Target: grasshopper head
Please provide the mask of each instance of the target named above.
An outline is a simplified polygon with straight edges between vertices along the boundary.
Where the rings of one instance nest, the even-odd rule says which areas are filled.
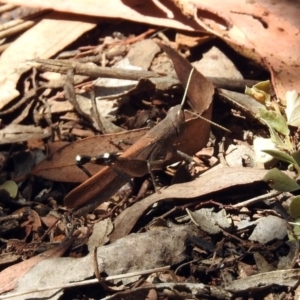
[[[170,121],[172,123],[172,127],[176,130],[176,134],[179,136],[180,135],[182,131],[184,126],[185,118],[184,112],[181,105],[176,105],[176,106],[171,108],[168,113],[167,117]]]

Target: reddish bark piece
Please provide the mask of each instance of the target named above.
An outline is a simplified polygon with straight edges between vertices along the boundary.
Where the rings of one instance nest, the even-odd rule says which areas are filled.
[[[248,57],[255,60],[260,64],[268,68],[272,76],[272,81],[276,94],[284,104],[285,100],[285,93],[290,90],[295,90],[300,91],[300,76],[299,78],[300,66],[298,63],[298,54],[300,51],[300,39],[298,22],[299,6],[294,3],[279,2],[275,3],[271,1],[248,1],[232,0],[229,2],[221,2],[217,0],[210,1],[202,0],[190,1],[199,9],[195,15],[200,25],[204,26],[208,31],[220,37],[230,44],[235,50]],[[286,7],[290,7],[289,13],[283,15],[281,11]],[[298,13],[294,14],[297,9]]]
[[[12,266],[7,268],[0,273],[0,278],[1,284],[0,293],[3,293],[12,290],[18,282],[18,279],[25,275],[29,270],[41,261],[46,259],[50,257],[61,257],[64,253],[73,242],[73,238],[67,241],[54,248],[44,252],[27,260],[21,262]]]

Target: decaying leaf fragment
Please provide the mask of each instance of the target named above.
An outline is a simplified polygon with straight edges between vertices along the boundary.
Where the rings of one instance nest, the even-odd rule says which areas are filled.
[[[231,226],[231,222],[226,217],[226,211],[223,209],[216,213],[213,212],[213,209],[208,208],[204,208],[193,212],[188,209],[187,208],[187,213],[188,213],[192,221],[204,231],[210,234],[216,234],[222,231],[220,230],[222,229],[226,229],[228,230]]]
[[[269,215],[271,216],[269,216],[260,218],[257,225],[249,238],[249,240],[254,241],[256,241],[262,244],[265,244],[275,239],[282,239],[286,236],[287,232],[287,230],[286,221],[278,217]]]

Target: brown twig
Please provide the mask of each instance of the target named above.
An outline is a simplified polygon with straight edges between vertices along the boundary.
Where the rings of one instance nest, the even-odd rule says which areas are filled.
[[[141,78],[151,78],[151,80],[154,84],[163,86],[167,85],[171,85],[180,84],[178,79],[176,77],[166,76],[162,76],[152,71],[132,70],[116,68],[100,67],[98,66],[80,63],[74,61],[66,60],[38,59],[28,61],[28,64],[42,71],[48,71],[66,74],[70,67],[74,66],[74,74],[88,76],[92,78],[96,78],[100,77],[107,78],[113,78],[131,80],[138,80]],[[206,77],[218,88],[223,88],[231,90],[244,90],[246,85],[251,86],[257,83],[259,81],[251,80],[241,80],[213,77]]]

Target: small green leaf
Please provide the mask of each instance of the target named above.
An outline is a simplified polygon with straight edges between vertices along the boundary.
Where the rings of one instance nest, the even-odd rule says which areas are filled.
[[[300,150],[299,150],[297,151],[296,151],[292,153],[291,154],[291,155],[296,162],[299,167],[300,167]]]
[[[299,217],[300,217],[300,196],[296,196],[298,197],[293,198],[291,201],[289,208],[290,215],[295,219]]]
[[[2,184],[0,185],[0,189],[2,189],[6,190],[9,194],[11,198],[15,198],[17,196],[18,190],[18,186],[15,182],[11,180],[8,180],[6,181]]]
[[[300,189],[300,185],[294,180],[276,168],[272,168],[274,169],[269,170],[264,177],[263,180],[268,183],[270,187],[276,190],[283,192],[291,192]]]
[[[296,222],[289,222],[292,226],[293,224],[293,228],[292,232],[288,232],[288,234],[289,240],[294,241],[295,239],[298,240],[300,239],[300,218],[298,218],[294,221]]]
[[[272,156],[273,157],[286,162],[294,165],[297,166],[297,163],[293,157],[288,154],[285,153],[277,150],[261,150],[264,152]]]
[[[279,148],[288,150],[286,145],[285,144],[274,129],[265,121],[261,119],[262,122],[267,125],[270,133],[271,139],[272,142]]]
[[[257,117],[265,122],[274,129],[278,132],[286,136],[289,135],[289,129],[286,120],[280,113],[273,111],[268,110],[264,108],[260,108],[258,113]]]

